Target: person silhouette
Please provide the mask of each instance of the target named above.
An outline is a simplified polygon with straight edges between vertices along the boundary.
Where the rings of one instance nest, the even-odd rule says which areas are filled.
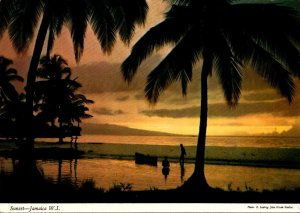
[[[180,144],[181,153],[180,158],[180,165],[183,165],[184,164],[184,160],[186,153],[185,149],[183,145],[184,144]]]
[[[162,167],[163,165],[162,172],[163,176],[164,174],[165,180],[167,180],[167,176],[169,175],[170,170],[169,166],[170,168],[170,164],[167,157],[165,156],[164,160],[162,162]]]

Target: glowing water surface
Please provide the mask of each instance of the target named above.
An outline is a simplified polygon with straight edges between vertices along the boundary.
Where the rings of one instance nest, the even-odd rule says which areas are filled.
[[[70,180],[76,184],[78,184],[87,179],[93,179],[97,187],[107,189],[112,188],[114,184],[125,183],[131,183],[133,190],[155,189],[153,188],[166,189],[175,188],[179,186],[192,174],[193,168],[193,164],[185,164],[184,169],[180,167],[179,163],[170,163],[170,172],[166,179],[162,172],[161,161],[157,167],[145,165],[137,165],[134,161],[130,160],[102,159],[77,159],[79,160],[49,161],[38,160],[37,163],[43,172],[46,178],[51,178],[54,182],[59,181]],[[206,165],[205,173],[209,184],[213,187],[218,187],[227,190],[256,190],[260,191],[265,190],[300,188],[300,169],[294,169],[267,168],[259,167],[234,166],[222,165]],[[12,161],[9,159],[0,158],[1,170],[12,171]]]

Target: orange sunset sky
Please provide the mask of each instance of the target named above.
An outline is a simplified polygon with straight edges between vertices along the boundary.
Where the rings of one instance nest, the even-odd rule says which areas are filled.
[[[73,71],[73,77],[78,77],[78,81],[82,83],[83,87],[80,92],[96,102],[89,106],[90,112],[94,117],[84,121],[84,123],[105,124],[110,124],[124,126],[132,128],[180,134],[197,135],[199,123],[199,105],[200,99],[199,72],[201,68],[201,61],[195,66],[193,80],[188,89],[187,97],[182,97],[179,84],[172,85],[160,98],[156,106],[150,106],[144,97],[143,91],[147,73],[158,64],[163,57],[168,53],[170,47],[158,50],[142,64],[132,83],[128,85],[123,81],[120,70],[120,65],[130,53],[130,48],[149,28],[162,20],[164,12],[168,9],[167,1],[157,0],[147,0],[150,7],[145,27],[137,27],[135,35],[129,47],[118,41],[110,55],[103,54],[93,32],[89,29],[86,35],[85,48],[83,56],[79,64],[75,63],[72,43],[68,29],[64,29],[62,35],[56,40],[55,47],[52,53],[59,54],[66,58]],[[292,136],[300,136],[300,81],[296,79],[296,97],[291,105],[270,87],[250,69],[245,69],[242,94],[239,104],[236,108],[229,108],[226,104],[221,88],[214,75],[209,80],[209,102],[208,135],[253,135],[278,134]],[[29,62],[32,51],[32,45],[24,55],[17,55],[11,46],[8,36],[6,33],[0,43],[0,54],[13,60],[14,66],[22,76],[26,77]],[[105,131],[104,128],[98,131]]]

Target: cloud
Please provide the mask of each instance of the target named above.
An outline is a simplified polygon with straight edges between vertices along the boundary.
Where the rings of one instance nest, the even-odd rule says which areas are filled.
[[[125,112],[121,110],[113,110],[103,107],[99,108],[93,109],[93,112],[99,115],[107,115],[111,116],[125,114]]]
[[[296,137],[300,137],[300,116],[296,117],[295,118],[294,123],[290,129],[281,133],[282,136]],[[298,139],[297,140],[298,142]]]
[[[145,100],[145,95],[141,94],[137,94],[134,96],[135,100]]]
[[[102,61],[97,63],[91,63],[74,67],[72,67],[73,77],[78,77],[78,81],[84,86],[80,89],[84,93],[102,93],[106,92],[137,91],[143,91],[146,83],[146,77],[151,69],[152,70],[161,59],[161,55],[157,54],[148,58],[139,68],[135,76],[130,84],[127,84],[124,80],[120,69],[121,65],[120,63],[111,63]]]
[[[268,89],[268,90],[259,91],[251,92],[247,92],[242,96],[244,100],[249,101],[256,101],[254,102],[263,101],[272,101],[280,99],[285,99],[278,94],[277,94],[275,90]]]
[[[127,101],[130,97],[128,94],[127,96],[123,96],[119,97],[116,98],[117,101],[122,102]]]
[[[253,114],[260,114],[265,113],[274,115],[287,117],[294,116],[300,116],[299,106],[299,102],[294,104],[289,105],[286,100],[279,100],[272,102],[259,102],[241,103],[236,107],[231,108],[225,104],[227,103],[221,103],[209,104],[208,109],[208,117],[236,117],[248,115]],[[176,109],[167,109],[145,110],[139,112],[149,117],[156,116],[160,117],[181,118],[188,118],[199,117],[200,106],[194,106],[190,107]]]
[[[198,114],[199,108],[200,107],[194,106],[195,107],[190,107],[179,109],[166,109],[148,110],[144,110],[139,112],[147,116],[151,117],[155,116],[162,117],[181,118],[186,117],[199,117],[199,112]]]

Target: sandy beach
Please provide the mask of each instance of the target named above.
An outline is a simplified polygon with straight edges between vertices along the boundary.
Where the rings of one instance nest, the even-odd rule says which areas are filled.
[[[226,147],[208,146],[206,149],[206,164],[239,165],[272,167],[293,168],[300,168],[300,148],[265,148],[243,147]],[[84,158],[100,158],[123,159],[128,159],[133,160],[136,151],[147,155],[156,156],[160,160],[167,156],[171,162],[177,162],[179,158],[180,152],[179,146],[163,145],[151,145],[129,144],[92,143],[78,143],[78,150],[85,152],[81,157]],[[55,147],[62,148],[70,148],[70,143],[61,144],[49,142],[37,142],[35,145],[36,148],[51,148]],[[186,162],[193,162],[195,158],[196,148],[195,146],[186,146]],[[7,150],[11,150],[16,148],[14,142],[0,142],[0,151]]]

